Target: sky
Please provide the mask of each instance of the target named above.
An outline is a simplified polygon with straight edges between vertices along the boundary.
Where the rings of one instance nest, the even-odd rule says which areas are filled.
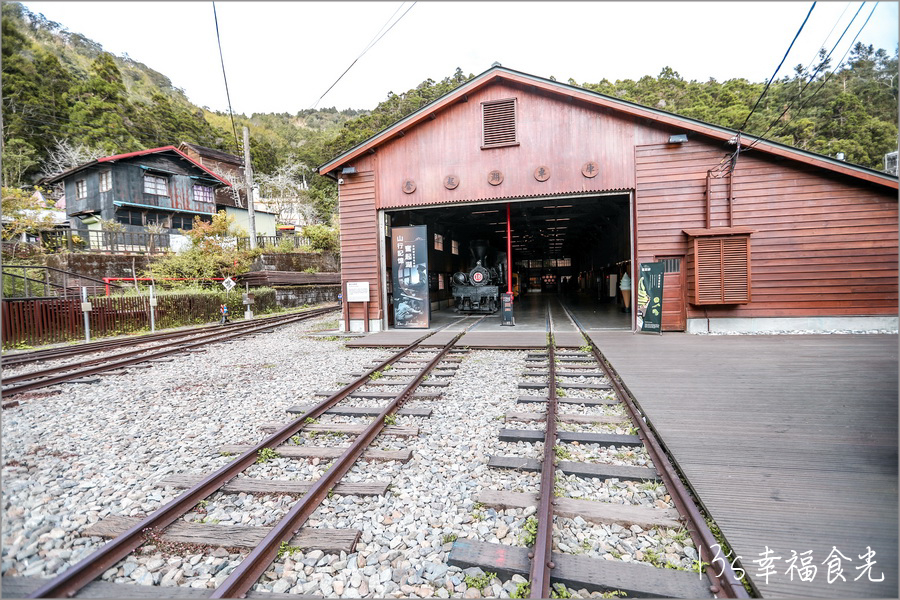
[[[687,80],[744,78],[754,82],[767,81],[779,63],[813,2],[477,2],[401,1],[385,2],[249,2],[228,0],[215,3],[231,105],[235,113],[296,112],[310,108],[373,109],[391,93],[401,93],[430,78],[438,81],[453,74],[458,66],[466,75],[482,73],[495,63],[537,76],[580,83],[655,76],[668,65]],[[37,2],[22,2],[29,9],[95,41],[115,55],[126,54],[165,75],[196,105],[227,112],[228,103],[218,48],[212,2]],[[818,1],[778,75],[791,75],[794,65],[811,63],[820,47],[832,49],[862,3],[862,9],[834,51],[832,63],[837,64],[874,6],[875,10],[858,40],[893,53],[898,44],[898,2],[868,2]],[[325,96],[321,97],[355,60],[355,64]],[[364,53],[366,47],[390,26],[390,30]]]

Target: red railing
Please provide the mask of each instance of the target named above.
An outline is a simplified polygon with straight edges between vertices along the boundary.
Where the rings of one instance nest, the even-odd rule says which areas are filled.
[[[6,349],[57,343],[84,338],[84,325],[80,299],[61,299],[4,299],[2,303],[2,343]],[[148,296],[91,297],[92,310],[88,314],[92,338],[132,333],[150,329],[150,305]],[[221,298],[215,295],[158,295],[155,317],[156,328],[161,329],[192,324],[212,323],[218,320]],[[274,307],[258,303],[254,307],[255,311],[264,312]]]

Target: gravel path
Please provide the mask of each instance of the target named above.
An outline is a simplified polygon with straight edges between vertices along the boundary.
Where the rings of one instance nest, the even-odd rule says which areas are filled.
[[[2,412],[3,454],[2,575],[55,576],[103,544],[101,537],[80,537],[81,529],[109,515],[143,516],[173,499],[180,491],[157,483],[168,475],[208,473],[233,459],[218,452],[223,444],[255,443],[262,435],[260,424],[289,421],[288,406],[314,403],[314,391],[331,389],[391,353],[383,349],[346,349],[341,341],[308,335],[334,321],[332,316],[276,329],[271,333],[211,347],[207,352],[180,355],[173,361],[102,378],[99,383],[55,386],[63,392],[33,400]],[[419,437],[380,436],[374,447],[391,450],[412,449],[410,463],[361,461],[348,472],[347,481],[390,481],[390,490],[382,497],[332,496],[311,516],[308,528],[351,527],[363,532],[354,554],[290,551],[274,562],[256,585],[259,590],[339,597],[508,597],[524,579],[493,580],[479,590],[471,585],[479,569],[462,570],[446,565],[453,538],[524,546],[525,526],[535,509],[494,510],[476,502],[481,490],[538,491],[539,474],[487,468],[490,455],[541,457],[542,444],[499,442],[500,428],[540,428],[540,424],[503,421],[507,412],[544,410],[540,405],[516,405],[517,386],[526,367],[524,351],[474,351],[465,357],[440,400],[411,400],[406,407],[433,409],[432,418],[398,416],[396,425],[420,427]],[[648,531],[557,517],[554,521],[554,550],[606,559],[691,567],[696,554],[682,531]],[[103,574],[104,581],[211,589],[221,583],[245,554],[222,548],[179,548],[151,542]],[[214,493],[185,520],[227,525],[272,526],[295,502],[290,495]],[[557,492],[571,497],[662,508],[672,506],[663,485],[584,479],[558,474]],[[323,474],[330,461],[277,458],[249,468],[243,476],[311,481]],[[574,460],[647,465],[643,449],[600,448],[595,444],[564,444]],[[348,436],[303,434],[295,441],[305,445],[345,446]],[[560,412],[584,414],[623,414],[618,407],[565,405]],[[318,423],[367,423],[365,418],[325,415]],[[376,407],[385,401],[353,398],[347,405]],[[578,426],[572,430],[617,432],[616,426]],[[608,393],[577,390],[578,397],[602,398]],[[598,597],[583,590],[569,590],[574,597]]]

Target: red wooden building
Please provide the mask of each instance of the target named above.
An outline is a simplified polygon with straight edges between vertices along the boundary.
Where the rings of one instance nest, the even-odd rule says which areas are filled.
[[[555,290],[561,280],[590,291],[598,301],[615,298],[615,282],[626,270],[634,281],[639,263],[661,261],[666,264],[663,330],[712,331],[898,327],[898,179],[891,175],[775,143],[740,137],[734,131],[502,67],[496,66],[320,167],[318,173],[338,179],[343,281],[369,283],[368,315],[361,302],[348,305],[352,330],[381,330],[391,326],[389,228],[426,224],[429,238],[428,265],[432,309],[446,308],[451,302],[449,277],[469,266],[468,241],[482,238],[505,251],[507,205],[511,224],[511,263],[522,292]]]

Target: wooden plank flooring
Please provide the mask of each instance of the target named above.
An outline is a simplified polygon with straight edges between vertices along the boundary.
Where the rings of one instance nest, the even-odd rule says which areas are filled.
[[[898,499],[897,495],[898,343],[897,335],[870,335],[698,336],[675,333],[651,336],[624,332],[591,332],[590,338],[611,362],[736,552],[763,597],[898,598]],[[790,580],[788,558],[810,550],[818,572],[813,581]],[[829,584],[826,560],[834,547],[850,560],[843,562],[843,577]],[[774,551],[776,574],[764,580],[759,562],[767,547]],[[885,580],[873,583],[862,569],[867,548],[875,552],[871,578]]]

